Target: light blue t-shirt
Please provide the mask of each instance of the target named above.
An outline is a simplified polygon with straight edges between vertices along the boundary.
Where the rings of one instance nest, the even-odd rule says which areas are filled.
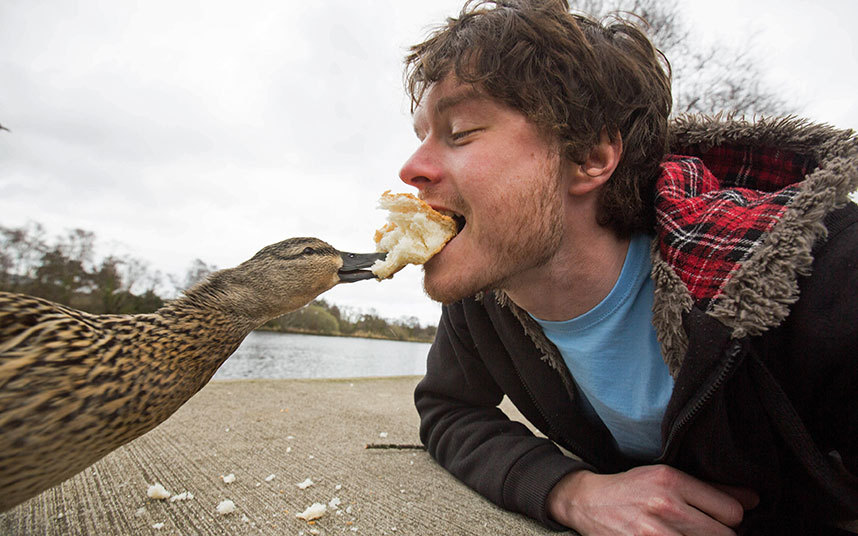
[[[650,236],[637,235],[632,238],[620,276],[611,292],[596,306],[586,313],[570,320],[555,322],[535,319],[542,327],[546,336],[557,346],[576,383],[594,412],[608,428],[624,454],[637,459],[651,461],[661,453],[661,422],[673,388],[673,380],[662,357],[652,320],[654,285],[651,277]]]

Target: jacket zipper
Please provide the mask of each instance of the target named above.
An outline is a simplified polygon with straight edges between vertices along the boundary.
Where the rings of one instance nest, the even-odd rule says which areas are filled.
[[[576,442],[569,439],[566,434],[560,433],[558,431],[550,419],[548,419],[540,404],[537,401],[533,393],[523,378],[515,362],[512,361],[513,368],[518,376],[519,382],[524,388],[528,395],[534,407],[555,437],[561,438],[565,444],[564,449],[568,446],[567,450],[573,453],[582,460],[586,460],[584,453],[584,449]]]
[[[714,394],[723,384],[731,374],[734,368],[739,361],[739,357],[742,352],[742,346],[741,342],[736,340],[728,351],[728,355],[721,369],[709,386],[690,406],[686,406],[683,414],[679,416],[672,426],[664,445],[662,453],[653,463],[663,463],[669,452],[673,442],[679,433],[683,429],[691,422],[696,415],[708,402]]]

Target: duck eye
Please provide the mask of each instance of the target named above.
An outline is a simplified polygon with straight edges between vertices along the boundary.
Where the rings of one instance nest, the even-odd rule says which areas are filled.
[[[307,255],[311,255],[315,253],[315,250],[311,247],[307,247],[303,250],[303,254]]]

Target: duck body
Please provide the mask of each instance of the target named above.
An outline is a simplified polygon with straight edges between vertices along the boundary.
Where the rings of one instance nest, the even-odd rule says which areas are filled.
[[[219,367],[237,348],[248,333],[266,321],[300,307],[340,282],[371,278],[359,268],[370,266],[379,256],[342,253],[315,239],[292,239],[267,248],[239,267],[220,271],[154,313],[137,315],[92,315],[36,297],[0,291],[0,511],[4,511],[75,474],[122,445],[142,435],[164,421],[209,381]]]

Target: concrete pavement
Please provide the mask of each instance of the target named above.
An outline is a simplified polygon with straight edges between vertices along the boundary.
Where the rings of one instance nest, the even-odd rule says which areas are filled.
[[[166,422],[64,483],[0,515],[1,535],[274,535],[349,534],[386,535],[489,535],[554,534],[526,518],[500,510],[458,482],[419,449],[365,449],[368,443],[408,445],[418,444],[418,419],[411,396],[419,377],[345,380],[248,380],[211,382]],[[189,491],[193,500],[155,500],[147,497],[148,486],[159,482],[174,495]],[[327,512],[312,524],[294,517],[315,503],[326,504]],[[217,513],[218,504],[227,499],[235,503],[235,512],[225,515]],[[296,484],[310,479],[314,484],[302,490]],[[233,483],[225,483],[221,476],[235,475]],[[506,409],[514,416],[518,413],[509,405]]]
[[[366,444],[419,445],[417,414],[411,396],[419,377],[400,377],[346,380],[244,380],[211,382],[166,422],[72,478],[0,516],[0,535],[89,536],[151,535],[155,536],[290,535],[460,535],[469,536],[542,535],[555,534],[526,518],[499,509],[451,477],[421,449],[365,449]],[[153,500],[146,495],[149,485],[161,483],[173,496],[189,491],[193,500]],[[312,523],[294,517],[315,503],[326,504],[326,513]],[[236,511],[225,515],[217,513],[219,503],[231,499]],[[507,401],[501,406],[512,418],[526,422]],[[296,485],[309,479],[314,483],[303,490]],[[236,480],[228,484],[222,477],[233,474]],[[858,533],[858,523],[852,523],[848,529]]]

